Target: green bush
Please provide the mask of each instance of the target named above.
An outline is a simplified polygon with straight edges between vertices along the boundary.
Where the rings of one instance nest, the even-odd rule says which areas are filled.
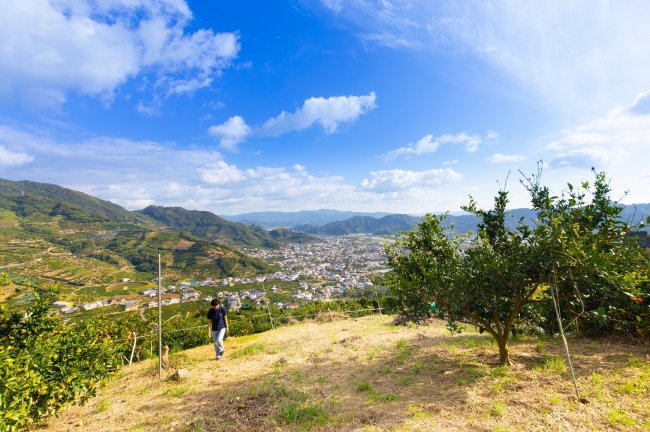
[[[7,316],[4,310],[0,310],[0,431],[12,431],[57,413],[62,407],[77,403],[82,404],[89,398],[95,395],[96,386],[100,380],[113,374],[119,368],[119,344],[115,344],[97,321],[91,320],[69,327],[64,327],[58,317],[47,317],[48,301],[45,297],[37,296],[33,306],[24,316],[16,313]]]

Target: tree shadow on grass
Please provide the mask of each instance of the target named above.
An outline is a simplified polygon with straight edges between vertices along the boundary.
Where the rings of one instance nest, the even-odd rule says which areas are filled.
[[[180,397],[141,406],[139,410],[145,412],[151,410],[169,413],[182,418],[181,424],[166,426],[155,421],[140,425],[145,429],[230,431],[235,430],[308,430],[334,431],[351,430],[372,426],[382,429],[399,426],[412,416],[408,406],[414,403],[427,412],[435,413],[443,409],[462,409],[468,398],[467,387],[479,377],[474,366],[459,367],[456,359],[423,352],[425,348],[431,346],[431,340],[418,339],[414,334],[414,338],[370,358],[368,353],[359,354],[355,349],[355,343],[363,345],[363,341],[337,343],[335,349],[327,355],[310,355],[307,362],[271,363],[253,379],[233,380],[226,383],[216,379],[205,383],[207,390],[189,393]]]

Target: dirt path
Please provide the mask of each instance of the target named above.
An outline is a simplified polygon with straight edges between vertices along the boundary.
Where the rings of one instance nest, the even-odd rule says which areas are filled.
[[[27,264],[29,264],[29,262],[25,262],[23,263],[15,263],[2,266],[0,266],[0,269],[6,269],[18,267],[23,266]]]

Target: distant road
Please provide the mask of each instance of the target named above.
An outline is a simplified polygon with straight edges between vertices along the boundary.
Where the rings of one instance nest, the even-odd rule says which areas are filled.
[[[18,267],[28,264],[30,262],[26,262],[22,263],[18,263],[10,264],[4,266],[0,266],[0,269],[4,269]]]

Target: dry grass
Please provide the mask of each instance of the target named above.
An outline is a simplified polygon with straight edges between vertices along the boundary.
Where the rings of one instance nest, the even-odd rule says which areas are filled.
[[[185,382],[158,381],[154,363],[146,362],[125,369],[84,407],[72,407],[42,427],[54,431],[82,430],[105,431],[246,431],[284,430],[355,431],[435,431],[637,430],[650,429],[650,350],[645,345],[609,340],[570,340],[580,389],[589,402],[586,406],[576,401],[562,358],[562,346],[555,340],[544,341],[533,338],[516,341],[511,346],[512,357],[519,363],[512,368],[496,367],[497,350],[489,337],[470,332],[449,336],[441,323],[422,327],[397,327],[389,325],[390,317],[376,316],[330,323],[308,323],[286,327],[260,335],[227,339],[225,357],[217,362],[208,360],[213,356],[211,345],[186,351],[171,358],[173,365],[190,369],[191,379]]]

